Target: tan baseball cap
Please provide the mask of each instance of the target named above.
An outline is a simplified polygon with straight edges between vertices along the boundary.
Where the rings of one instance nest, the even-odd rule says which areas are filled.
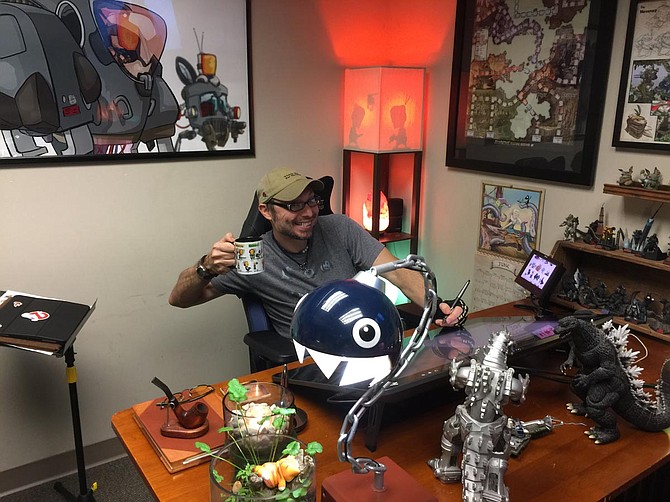
[[[323,182],[305,176],[289,168],[275,168],[266,174],[260,181],[257,188],[257,194],[259,203],[263,204],[272,199],[276,199],[282,201],[292,201],[299,197],[306,188],[309,187],[316,192],[321,192],[324,188]]]

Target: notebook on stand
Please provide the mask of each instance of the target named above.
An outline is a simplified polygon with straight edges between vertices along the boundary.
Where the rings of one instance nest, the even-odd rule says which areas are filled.
[[[18,348],[40,352],[61,355],[70,346],[95,307],[95,302],[92,306],[58,299],[41,297],[13,291],[4,291],[0,296],[0,343]]]

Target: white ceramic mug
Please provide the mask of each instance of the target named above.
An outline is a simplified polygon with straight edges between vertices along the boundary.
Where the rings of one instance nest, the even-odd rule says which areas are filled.
[[[236,264],[236,269],[239,274],[248,275],[263,272],[264,268],[263,247],[263,242],[261,238],[251,237],[237,239],[234,244],[235,248]]]

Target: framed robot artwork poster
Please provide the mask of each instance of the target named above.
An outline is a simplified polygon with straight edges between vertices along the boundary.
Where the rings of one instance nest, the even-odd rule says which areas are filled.
[[[533,250],[539,248],[544,194],[542,190],[482,183],[480,232],[478,246],[479,251],[522,262],[526,260]]]
[[[178,159],[193,156],[250,156],[254,154],[253,116],[251,86],[249,0],[37,0],[17,2],[0,2],[0,131],[0,166],[13,167],[60,161],[73,161]]]

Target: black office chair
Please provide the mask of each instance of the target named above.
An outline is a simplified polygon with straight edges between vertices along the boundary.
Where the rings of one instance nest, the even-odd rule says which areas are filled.
[[[248,325],[249,332],[245,335],[244,340],[249,349],[250,371],[254,372],[281,365],[297,360],[292,340],[281,336],[273,328],[271,322],[259,297],[249,292],[241,297]],[[240,237],[260,236],[271,229],[271,224],[258,210],[258,197],[254,193],[254,198],[245,221],[240,232]],[[331,176],[326,176],[319,179],[324,185],[324,189],[320,194],[324,201],[324,208],[320,211],[320,215],[333,214],[330,202],[334,181]]]

